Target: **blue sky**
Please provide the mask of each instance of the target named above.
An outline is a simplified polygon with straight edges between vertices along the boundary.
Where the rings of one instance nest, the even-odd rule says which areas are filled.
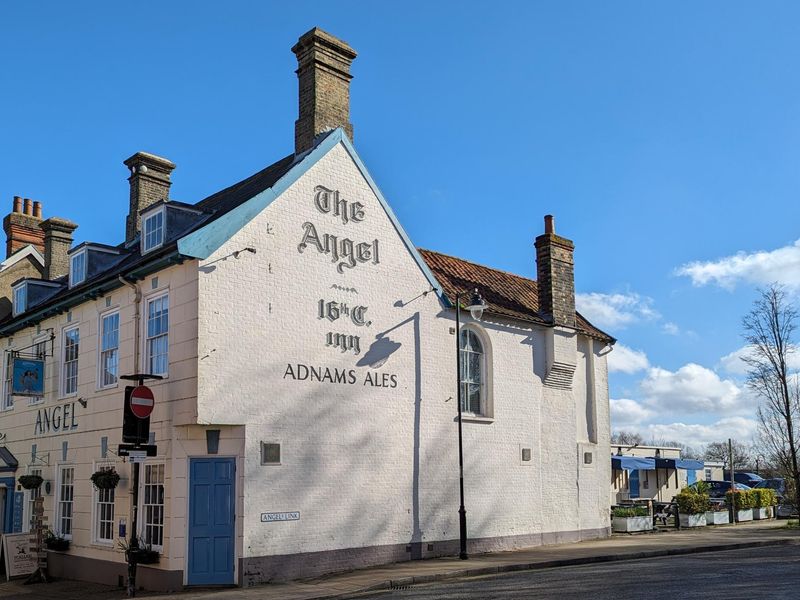
[[[128,186],[124,159],[141,149],[176,161],[172,197],[192,203],[292,152],[297,88],[292,44],[315,24],[348,41],[360,53],[353,66],[351,111],[357,149],[416,244],[528,276],[536,274],[532,239],[542,231],[542,215],[554,213],[558,232],[576,242],[576,284],[583,313],[620,339],[612,361],[611,392],[615,426],[697,445],[732,435],[747,441],[754,431],[754,401],[743,388],[738,361],[724,358],[742,347],[739,325],[759,286],[780,279],[794,291],[800,286],[797,197],[800,184],[800,87],[795,59],[800,53],[800,7],[796,3],[708,2],[681,3],[599,2],[243,2],[75,2],[5,3],[0,10],[0,198],[9,211],[13,194],[42,200],[45,213],[78,221],[77,239],[117,244],[123,236]]]

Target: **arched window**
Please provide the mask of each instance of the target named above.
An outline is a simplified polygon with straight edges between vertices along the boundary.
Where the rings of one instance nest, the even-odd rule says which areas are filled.
[[[461,389],[462,411],[482,415],[486,413],[486,362],[484,348],[479,337],[475,331],[466,327],[461,330],[460,338],[461,380]]]

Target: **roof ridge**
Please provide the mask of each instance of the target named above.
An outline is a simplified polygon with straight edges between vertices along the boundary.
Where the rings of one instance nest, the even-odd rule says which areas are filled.
[[[436,251],[418,247],[417,250],[421,252],[426,252],[461,261],[472,265],[508,275],[521,279],[535,283],[538,281],[529,277],[494,267],[486,265],[470,260]]]

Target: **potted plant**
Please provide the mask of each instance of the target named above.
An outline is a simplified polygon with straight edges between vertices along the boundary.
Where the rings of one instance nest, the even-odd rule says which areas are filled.
[[[705,514],[710,507],[708,494],[686,487],[676,497],[679,513],[680,527],[694,527],[705,526],[707,520]]]
[[[38,475],[21,475],[18,479],[18,483],[25,489],[30,490],[39,488],[43,482],[43,478]]]
[[[777,502],[776,494],[774,490],[769,488],[758,488],[752,490],[751,493],[755,499],[754,503],[753,514],[755,520],[769,519],[772,515],[772,508]]]
[[[120,480],[120,476],[113,467],[109,468],[103,468],[93,473],[90,478],[94,486],[98,489],[112,489],[116,488]]]
[[[50,550],[63,552],[69,550],[70,541],[59,534],[55,533],[49,529],[47,529],[44,535],[44,541],[46,548]]]
[[[736,522],[753,521],[753,507],[754,499],[751,490],[741,490],[737,489],[732,491],[730,489],[726,494],[726,506],[733,506],[735,518]]]
[[[710,502],[709,510],[705,513],[707,525],[715,525],[730,524],[730,517],[728,509],[726,507],[724,502],[719,500],[715,502]]]
[[[612,530],[615,532],[626,532],[649,531],[653,529],[652,520],[648,507],[644,506],[633,506],[631,507],[615,507],[612,512]]]
[[[160,556],[159,552],[153,549],[151,543],[136,547],[135,553],[132,549],[128,540],[123,538],[118,540],[119,549],[124,550],[126,562],[130,562],[132,558],[134,563],[141,564],[155,564],[159,562]]]

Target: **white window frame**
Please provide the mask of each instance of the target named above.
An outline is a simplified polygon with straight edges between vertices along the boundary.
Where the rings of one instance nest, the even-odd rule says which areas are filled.
[[[166,488],[166,462],[146,462],[141,465],[142,471],[140,479],[139,500],[139,533],[140,545],[152,545],[153,550],[163,551],[163,543],[166,536],[166,505],[167,501]],[[148,469],[157,468],[161,467],[161,483],[147,484]],[[155,486],[161,485],[161,503],[148,502],[152,497],[148,493],[158,493],[158,489],[148,490],[148,485]],[[149,538],[151,530],[160,528],[161,544],[152,543]],[[152,506],[155,512],[160,505],[160,523],[151,522],[152,513],[148,509]]]
[[[113,545],[115,537],[115,529],[116,509],[115,505],[117,497],[115,489],[98,489],[92,486],[93,490],[92,499],[92,543],[107,546]],[[111,514],[110,519],[104,519],[105,523],[110,523],[110,538],[105,538],[101,537],[101,531],[102,509],[103,505],[110,506]],[[115,467],[111,464],[95,465],[95,471],[103,469],[112,469]],[[106,496],[106,501],[100,502],[104,495]],[[110,502],[107,501],[108,494],[111,498]]]
[[[75,521],[75,464],[59,464],[57,467],[57,475],[54,504],[55,509],[54,528],[56,534],[61,535],[64,539],[71,540],[74,529]],[[70,500],[62,500],[62,487],[64,484],[64,470],[72,469],[71,494]],[[70,522],[70,533],[65,533],[63,529],[62,513],[61,509],[62,503],[70,505],[70,514],[68,518]]]
[[[61,357],[60,373],[61,377],[60,389],[62,398],[71,397],[77,395],[79,387],[80,357],[80,325],[76,324],[64,328],[62,332]],[[67,391],[67,377],[66,373],[67,369],[67,335],[74,331],[78,331],[78,347],[75,359],[75,391]]]
[[[69,286],[72,287],[86,281],[88,265],[88,256],[87,251],[85,248],[70,256]],[[79,258],[82,262],[82,267],[83,269],[82,276],[78,279],[75,265]]]
[[[4,353],[5,357],[4,359],[3,370],[2,409],[3,411],[12,410],[14,407],[14,397],[12,393],[13,365],[12,361],[14,353],[8,348]]]
[[[170,316],[170,298],[169,289],[161,290],[147,297],[143,305],[144,314],[142,320],[144,331],[144,346],[143,367],[148,373],[160,375],[167,379],[169,372],[169,348]],[[166,332],[162,333],[157,336],[150,336],[149,325],[149,316],[151,304],[165,298],[167,310],[167,323]],[[151,340],[163,337],[165,338],[166,350],[166,362],[165,369],[161,372],[157,372],[151,369]]]
[[[167,217],[165,207],[160,207],[159,209],[141,216],[141,253],[145,254],[164,245],[166,233],[166,225]],[[152,241],[152,243],[148,244],[148,224],[155,220],[159,216],[161,217],[160,232],[160,238]]]
[[[98,334],[98,357],[97,389],[107,389],[117,387],[119,380],[119,373],[120,325],[120,312],[118,308],[114,308],[99,315]],[[116,345],[115,347],[104,350],[105,335],[104,326],[105,320],[115,315],[117,316],[117,324]],[[105,383],[105,371],[104,367],[105,363],[104,356],[104,352],[109,352],[113,349],[116,353],[116,373],[114,381],[110,383]]]
[[[480,412],[473,412],[462,408],[462,419],[480,421],[493,419],[492,360],[491,346],[489,338],[485,331],[475,323],[463,324],[459,334],[459,360],[461,360],[462,347],[461,340],[462,332],[472,332],[477,338],[482,347],[481,374]],[[466,405],[467,399],[462,386],[466,383],[464,370],[462,366],[460,386],[462,400]]]
[[[22,282],[13,288],[12,296],[13,302],[12,301],[13,317],[23,313],[27,310],[27,282]]]

